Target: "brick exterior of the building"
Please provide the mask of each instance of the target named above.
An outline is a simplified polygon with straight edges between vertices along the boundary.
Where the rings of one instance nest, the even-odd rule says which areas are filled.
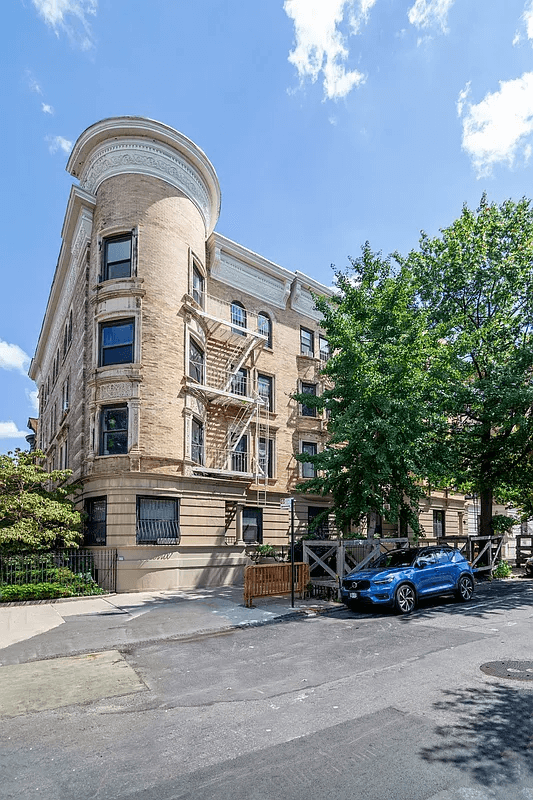
[[[280,507],[280,499],[296,496],[297,535],[307,530],[309,515],[326,505],[324,498],[294,495],[303,468],[294,457],[304,442],[321,449],[326,439],[326,418],[306,415],[292,396],[305,382],[321,388],[319,326],[311,292],[328,294],[328,289],[307,276],[282,268],[213,231],[219,214],[220,192],[214,168],[195,144],[165,125],[140,118],[125,117],[101,121],[84,132],[74,147],[67,169],[80,182],[71,191],[62,233],[63,243],[38,346],[29,372],[39,388],[40,413],[35,444],[46,452],[49,467],[69,467],[84,486],[82,501],[89,510],[99,508],[97,544],[118,549],[118,590],[168,589],[228,583],[240,579],[256,524],[263,542],[288,547],[289,513]],[[431,536],[434,508],[445,509],[446,534],[459,535],[463,532],[464,498],[443,493],[434,496],[422,510],[422,521]],[[129,267],[110,267],[106,247],[118,237],[130,243]],[[142,503],[156,515],[177,511],[172,522],[140,522]],[[314,334],[314,354],[302,354],[301,327]],[[245,335],[231,318],[233,303],[246,311]],[[204,353],[200,374],[190,366],[191,344]],[[259,382],[271,387],[270,411],[258,399]],[[123,346],[112,339],[117,331],[124,337],[133,330],[133,341]],[[247,442],[243,452],[233,450],[239,430]],[[126,433],[107,429],[127,416]],[[143,537],[153,524],[161,534],[147,542]],[[233,368],[246,370],[240,390]],[[271,342],[265,337],[264,318],[270,320]],[[105,274],[107,270],[127,270],[120,276]]]

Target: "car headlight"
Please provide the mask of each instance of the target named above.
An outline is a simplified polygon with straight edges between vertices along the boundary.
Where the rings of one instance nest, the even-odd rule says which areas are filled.
[[[374,584],[379,585],[384,585],[392,583],[395,579],[395,576],[391,575],[386,576],[386,577],[374,580]]]

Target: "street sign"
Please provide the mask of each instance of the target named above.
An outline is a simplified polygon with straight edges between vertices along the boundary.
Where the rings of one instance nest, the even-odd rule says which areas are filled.
[[[294,499],[289,497],[290,498],[285,498],[280,500],[280,508],[284,509],[291,510]]]

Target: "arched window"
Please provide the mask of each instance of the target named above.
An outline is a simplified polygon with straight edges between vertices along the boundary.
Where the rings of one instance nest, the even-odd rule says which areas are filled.
[[[258,315],[258,332],[266,336],[267,338],[265,346],[271,349],[272,347],[272,323],[270,317],[264,312],[260,312]]]
[[[238,300],[231,303],[231,322],[233,326],[238,326],[233,328],[233,332],[242,335],[246,335],[244,331],[238,328],[247,328],[247,315],[244,306]]]

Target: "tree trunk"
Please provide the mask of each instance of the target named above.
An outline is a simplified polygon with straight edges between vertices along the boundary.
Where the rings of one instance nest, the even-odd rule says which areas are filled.
[[[485,489],[481,491],[480,498],[480,508],[481,514],[479,536],[492,536],[493,532],[492,525],[492,515],[493,493],[492,489]],[[490,564],[492,548],[490,546],[484,555],[480,560],[479,566],[487,566]],[[485,542],[481,542],[480,545],[484,546]]]

